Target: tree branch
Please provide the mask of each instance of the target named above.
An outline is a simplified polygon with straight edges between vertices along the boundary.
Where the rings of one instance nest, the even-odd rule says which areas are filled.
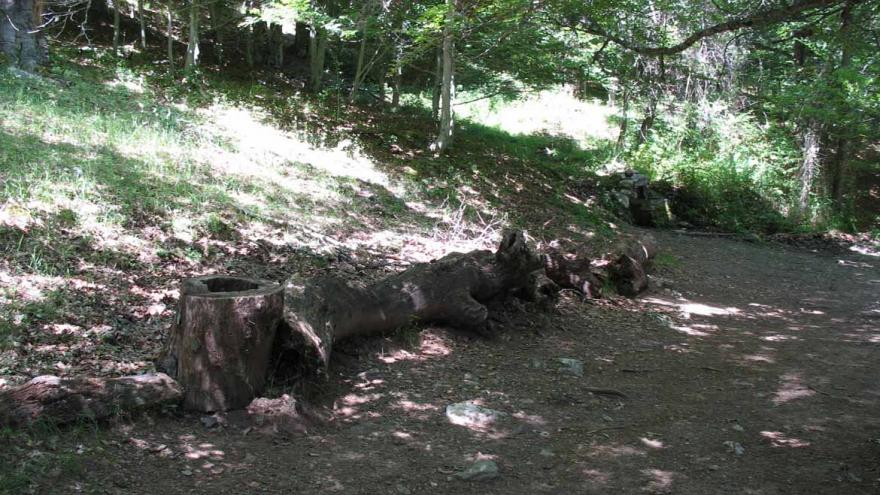
[[[587,17],[581,18],[573,28],[589,34],[605,38],[624,48],[644,55],[653,56],[673,55],[688,49],[702,39],[726,32],[734,31],[745,28],[758,28],[792,20],[805,12],[840,5],[848,0],[798,0],[792,4],[760,11],[728,20],[693,33],[675,45],[667,46],[646,46],[633,43],[607,31],[591,18]]]

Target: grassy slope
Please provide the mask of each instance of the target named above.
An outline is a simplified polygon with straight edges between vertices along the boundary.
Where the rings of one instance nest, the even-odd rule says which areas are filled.
[[[584,197],[579,186],[593,157],[570,139],[514,134],[464,121],[454,154],[438,157],[425,150],[434,127],[421,108],[385,109],[345,106],[332,96],[316,99],[298,95],[283,85],[207,80],[169,85],[153,79],[148,67],[123,67],[101,52],[59,47],[52,70],[40,78],[0,72],[0,250],[0,379],[13,383],[43,373],[126,373],[146,370],[171,318],[178,279],[204,272],[226,272],[281,279],[294,271],[320,268],[342,250],[361,262],[374,258],[424,262],[450,251],[492,246],[503,226],[523,226],[538,238],[570,237],[578,240],[611,231],[595,198]]]

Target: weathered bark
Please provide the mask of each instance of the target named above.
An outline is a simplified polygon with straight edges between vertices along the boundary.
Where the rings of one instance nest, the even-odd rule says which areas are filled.
[[[442,72],[443,68],[442,47],[439,47],[436,52],[435,61],[436,61],[435,65],[434,80],[432,88],[432,119],[436,120],[439,119],[442,88]]]
[[[399,106],[400,101],[403,67],[403,62],[402,47],[398,44],[395,48],[395,52],[394,71],[393,75],[391,103],[392,107],[396,107]]]
[[[45,38],[41,30],[37,29],[40,24],[42,13],[42,2],[35,2],[31,0],[0,0],[0,56],[0,64],[5,59],[8,64],[26,71],[33,71],[38,66],[44,64],[48,61]]]
[[[621,121],[620,121],[618,138],[616,144],[616,148],[617,152],[622,152],[625,146],[629,120],[628,119],[628,114],[630,99],[630,95],[629,88],[624,87],[622,99]]]
[[[173,32],[173,17],[170,3],[167,7],[167,55],[169,67],[169,72],[173,77],[175,69],[173,46],[174,41]]]
[[[800,171],[800,191],[796,219],[801,220],[806,218],[809,212],[810,198],[813,186],[814,178],[819,168],[820,160],[820,133],[819,124],[813,119],[807,126],[803,133],[802,141],[803,145],[802,150],[803,156]]]
[[[587,298],[596,298],[601,297],[601,282],[593,272],[592,262],[589,258],[572,255],[566,255],[556,252],[552,252],[544,255],[544,266],[547,277],[560,287],[577,291]]]
[[[415,265],[401,273],[369,285],[329,275],[310,282],[292,277],[285,288],[284,320],[287,324],[291,345],[314,351],[320,364],[327,365],[333,342],[356,335],[377,334],[418,322],[436,322],[467,330],[482,331],[487,329],[489,313],[485,303],[512,293],[524,298],[540,301],[552,288],[541,284],[542,260],[527,244],[522,232],[509,232],[504,237],[496,253],[484,250],[467,253],[454,253],[428,264]]]
[[[113,52],[115,56],[119,56],[119,50],[121,34],[119,3],[119,0],[113,0],[113,37],[112,41],[113,47]]]
[[[120,413],[179,402],[183,395],[180,386],[166,374],[160,373],[113,378],[61,378],[54,376],[40,376],[21,386],[0,392],[0,425],[27,425],[44,421],[58,424],[69,423],[82,419],[104,419]]]
[[[632,298],[648,288],[648,280],[646,270],[647,265],[656,253],[656,245],[654,240],[648,236],[633,242],[624,252],[620,254],[610,267],[609,273],[618,293]]]
[[[310,87],[313,92],[317,92],[321,90],[323,78],[324,66],[327,43],[327,35],[326,31],[323,27],[313,26],[309,43],[310,71]]]
[[[199,49],[199,23],[200,19],[199,10],[199,0],[191,0],[190,7],[188,44],[185,62],[185,69],[188,71],[194,69],[198,64],[200,54]]]
[[[282,69],[284,64],[284,38],[282,26],[277,24],[272,24],[270,27],[270,50],[272,54],[272,63],[275,68]]]
[[[138,14],[140,33],[140,43],[142,49],[146,49],[146,23],[144,7],[144,0],[138,0],[137,3]]]
[[[361,85],[366,75],[366,70],[364,66],[366,50],[368,40],[367,33],[367,27],[370,2],[365,2],[361,11],[359,23],[360,41],[359,48],[357,53],[355,73],[349,98],[349,103],[354,103]]]
[[[453,32],[455,17],[455,0],[447,0],[447,10],[443,33],[442,54],[442,81],[441,100],[439,132],[436,144],[437,151],[444,152],[452,145],[454,125],[454,118],[452,104],[454,97],[454,47]]]
[[[231,410],[244,407],[261,392],[264,385],[272,347],[283,307],[283,287],[279,284],[264,280],[218,276],[206,276],[183,280],[177,319],[165,355],[159,360],[159,367],[177,379],[185,391],[184,408],[205,412]]]

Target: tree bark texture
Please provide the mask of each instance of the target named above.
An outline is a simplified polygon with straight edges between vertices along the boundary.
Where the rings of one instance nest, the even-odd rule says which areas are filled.
[[[165,355],[160,359],[159,367],[176,378],[184,389],[184,408],[206,412],[231,410],[244,407],[263,389],[277,327],[281,319],[284,300],[282,285],[265,280],[219,276],[206,276],[183,280],[177,318]]]
[[[320,364],[327,366],[333,342],[356,335],[378,334],[418,322],[437,322],[461,329],[481,331],[487,329],[489,312],[486,303],[511,293],[532,301],[551,296],[552,288],[541,284],[542,260],[527,244],[522,232],[513,231],[506,233],[496,253],[484,250],[467,253],[453,253],[431,263],[416,265],[398,274],[371,284],[364,284],[330,275],[311,281],[291,277],[286,286],[284,317],[289,334],[289,347],[301,347],[314,352]]]
[[[199,7],[199,0],[191,0],[190,8],[189,29],[188,43],[185,64],[185,69],[190,70],[197,66],[199,59],[199,22],[200,18]]]
[[[647,267],[657,250],[655,241],[650,237],[645,237],[631,243],[614,261],[610,266],[609,273],[618,293],[625,296],[634,297],[648,288]]]
[[[313,92],[321,91],[324,68],[325,58],[327,43],[327,34],[324,28],[315,26],[312,29],[309,45],[310,69],[310,87]]]
[[[42,32],[37,28],[40,24],[42,13],[39,4],[35,4],[33,0],[0,0],[0,52],[10,65],[26,71],[32,71],[48,61],[46,46],[46,41]]]
[[[165,373],[158,373],[114,378],[61,378],[54,376],[40,376],[21,386],[0,392],[0,425],[28,425],[43,421],[58,424],[70,423],[83,419],[104,419],[120,413],[179,402],[183,395],[181,387]]]
[[[439,133],[436,145],[437,151],[442,152],[446,151],[452,144],[454,125],[454,119],[452,105],[454,97],[454,47],[453,32],[455,17],[455,0],[447,0],[447,13],[443,31],[442,54],[442,84],[440,110],[440,120]]]

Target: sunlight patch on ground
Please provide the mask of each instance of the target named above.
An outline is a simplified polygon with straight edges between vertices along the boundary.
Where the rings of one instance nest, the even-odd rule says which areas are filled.
[[[213,105],[202,112],[214,120],[215,133],[228,139],[227,145],[233,149],[222,160],[212,159],[214,163],[230,173],[263,178],[284,186],[285,178],[270,166],[293,162],[305,163],[330,176],[357,179],[386,187],[391,185],[388,176],[376,168],[374,163],[351,140],[344,140],[332,148],[315,146],[290,133],[263,122],[267,118],[254,110],[218,105]]]
[[[802,382],[802,376],[798,373],[786,373],[781,378],[782,381],[772,400],[775,405],[781,405],[793,401],[813,396],[817,393]]]
[[[671,306],[677,308],[683,318],[690,318],[691,315],[706,316],[723,316],[736,315],[742,312],[740,309],[733,307],[724,307],[712,306],[707,304],[692,302],[682,298],[678,301],[653,297],[651,298],[645,298],[644,301],[653,304],[665,306]]]
[[[801,448],[811,446],[811,443],[794,437],[789,437],[782,432],[776,431],[760,431],[761,436],[769,440],[770,440],[772,447]]]
[[[527,135],[543,133],[566,136],[582,144],[594,139],[616,139],[617,129],[610,125],[607,119],[617,113],[616,109],[593,101],[581,101],[572,96],[571,88],[558,90],[543,91],[520,100],[493,107],[489,99],[456,106],[456,112],[482,124],[499,128],[510,133]],[[548,113],[548,107],[554,110]]]

